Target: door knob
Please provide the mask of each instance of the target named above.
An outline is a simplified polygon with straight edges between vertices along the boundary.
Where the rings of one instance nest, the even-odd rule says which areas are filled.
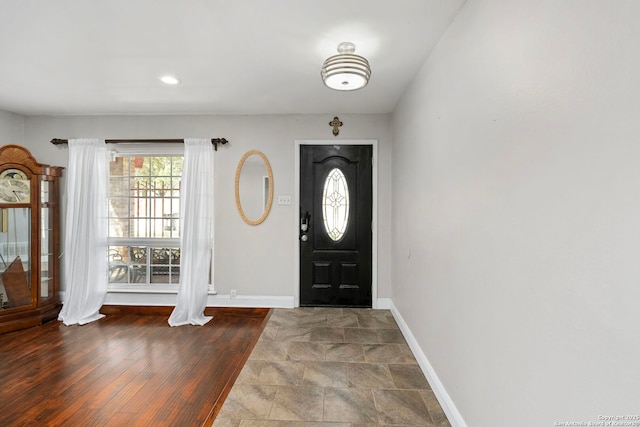
[[[304,242],[306,242],[308,240],[308,236],[305,234],[304,234],[300,236],[300,240]]]

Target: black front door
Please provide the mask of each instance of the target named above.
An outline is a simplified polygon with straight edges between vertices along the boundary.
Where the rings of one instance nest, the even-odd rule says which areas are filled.
[[[372,307],[372,145],[301,145],[300,151],[300,306],[327,306]]]

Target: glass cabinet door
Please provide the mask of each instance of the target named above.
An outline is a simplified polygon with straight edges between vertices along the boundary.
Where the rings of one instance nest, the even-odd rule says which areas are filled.
[[[40,214],[41,224],[40,223],[41,230],[40,234],[41,238],[40,271],[40,299],[42,303],[46,303],[47,299],[54,297],[54,280],[55,258],[54,260],[53,216],[51,211],[53,202],[52,197],[52,183],[44,178],[41,182],[41,210]]]
[[[63,173],[63,167],[38,163],[28,149],[14,144],[0,145],[0,334],[42,324],[57,318],[62,306],[59,294],[59,250],[60,226],[59,180]]]
[[[22,207],[0,209],[0,309],[3,310],[32,305],[33,301],[31,287],[31,234],[30,230],[31,218],[31,209]]]

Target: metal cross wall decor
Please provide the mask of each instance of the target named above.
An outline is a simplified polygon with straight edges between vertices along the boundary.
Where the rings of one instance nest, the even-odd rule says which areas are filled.
[[[339,126],[340,128],[343,124],[343,122],[339,120],[338,116],[335,116],[333,120],[330,123],[329,121],[329,125],[333,127],[333,131],[332,132],[335,137],[337,137],[339,134]]]

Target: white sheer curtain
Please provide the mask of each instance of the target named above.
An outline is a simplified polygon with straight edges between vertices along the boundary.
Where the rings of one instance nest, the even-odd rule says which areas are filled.
[[[180,195],[180,233],[181,247],[179,288],[176,306],[169,319],[169,325],[178,326],[187,324],[198,325],[205,325],[212,318],[203,315],[207,300],[207,291],[210,269],[212,244],[213,194],[213,149],[210,139],[185,139],[185,146],[181,190]]]
[[[104,317],[99,311],[105,300],[107,288],[107,196],[106,192],[107,170],[107,150],[104,140],[86,139],[69,140],[69,164],[66,180],[67,186],[66,195],[67,199],[66,210],[64,262],[66,277],[66,288],[64,304],[58,318],[66,325],[78,324],[82,325]]]

